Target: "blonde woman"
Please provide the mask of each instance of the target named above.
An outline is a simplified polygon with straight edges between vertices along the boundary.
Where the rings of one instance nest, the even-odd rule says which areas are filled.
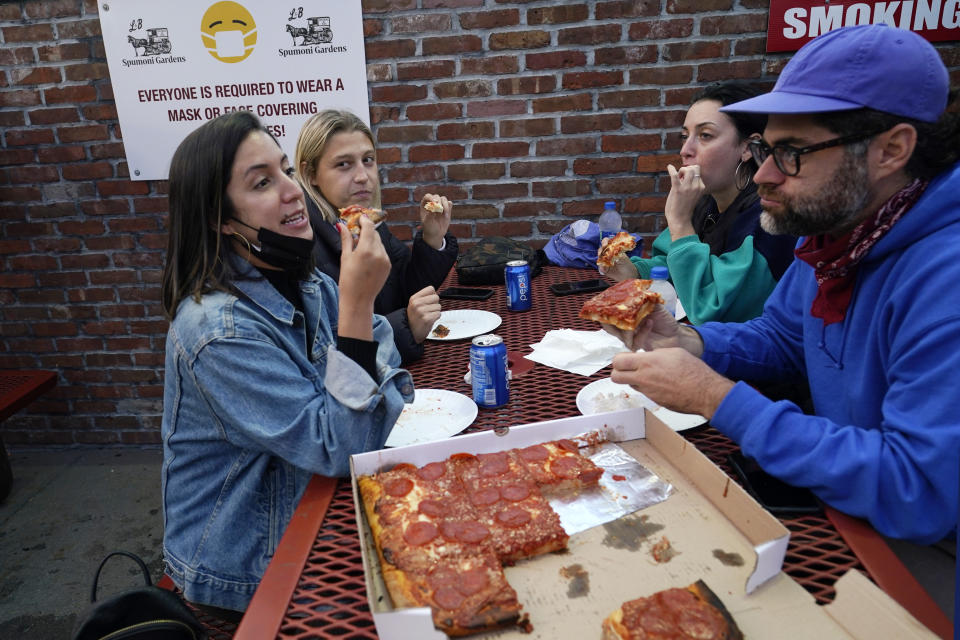
[[[337,280],[340,276],[341,240],[335,226],[339,217],[339,209],[355,204],[368,208],[381,208],[381,192],[374,138],[369,128],[358,116],[346,111],[326,110],[311,117],[301,130],[295,153],[297,176],[305,193],[308,210],[315,237],[314,260],[320,270]],[[457,240],[448,232],[453,204],[444,197],[426,193],[420,202],[419,215],[422,226],[409,246],[394,237],[385,221],[377,229],[391,261],[390,274],[375,300],[374,312],[386,316],[394,331],[394,339],[405,363],[423,356],[423,343],[440,314],[440,305],[437,289],[455,262],[458,252]],[[434,213],[426,209],[427,202],[440,203],[442,211]]]

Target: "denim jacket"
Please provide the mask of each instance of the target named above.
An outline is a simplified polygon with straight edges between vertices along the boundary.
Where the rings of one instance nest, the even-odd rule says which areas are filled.
[[[300,284],[305,313],[298,312],[266,279],[236,281],[242,297],[220,292],[182,301],[167,334],[165,364],[162,489],[164,513],[164,552],[167,571],[189,601],[235,610],[245,610],[312,475],[348,476],[350,454],[382,448],[405,403],[414,399],[411,374],[401,368],[390,326],[382,316],[374,316],[374,340],[378,341],[376,381],[361,366],[336,349],[338,294],[334,281],[317,271]]]

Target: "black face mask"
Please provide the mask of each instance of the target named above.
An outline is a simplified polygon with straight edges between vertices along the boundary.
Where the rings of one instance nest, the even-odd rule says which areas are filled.
[[[267,264],[289,272],[294,272],[304,274],[310,269],[314,241],[302,238],[280,234],[265,228],[256,229],[234,217],[232,219],[246,227],[257,231],[257,241],[259,246],[251,244],[250,249],[251,253]]]

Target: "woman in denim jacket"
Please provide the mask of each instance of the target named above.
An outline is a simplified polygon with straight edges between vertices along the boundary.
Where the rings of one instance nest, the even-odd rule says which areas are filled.
[[[162,476],[165,568],[187,600],[235,618],[246,608],[312,474],[346,476],[350,454],[381,448],[414,387],[409,373],[401,369],[389,323],[373,313],[374,299],[390,271],[390,261],[372,223],[364,218],[356,244],[344,227],[340,231],[343,247],[340,286],[312,267],[313,235],[301,189],[281,148],[252,113],[237,112],[212,120],[189,135],[178,148],[171,162],[169,243],[162,285],[163,306],[171,320],[166,344]]]

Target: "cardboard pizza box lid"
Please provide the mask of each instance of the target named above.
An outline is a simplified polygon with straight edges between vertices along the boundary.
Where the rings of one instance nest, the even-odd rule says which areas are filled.
[[[354,494],[370,608],[380,637],[385,640],[408,638],[443,640],[447,636],[434,628],[428,608],[394,610],[380,574],[379,561],[357,491],[356,478],[404,462],[421,465],[461,452],[480,453],[491,452],[595,432],[616,443],[675,488],[669,499],[611,522],[571,536],[568,552],[530,558],[504,570],[534,628],[528,635],[515,628],[469,636],[473,638],[600,638],[600,622],[622,602],[703,579],[729,610],[746,637],[768,637],[774,629],[778,638],[822,640],[826,638],[920,638],[926,629],[867,579],[845,578],[837,583],[838,598],[826,608],[817,605],[812,595],[781,571],[790,532],[690,443],[643,408],[612,413],[575,417],[514,427],[499,434],[492,431],[464,435],[440,441],[355,455],[351,459]],[[665,537],[676,555],[668,562],[658,562],[651,553],[652,546]]]

